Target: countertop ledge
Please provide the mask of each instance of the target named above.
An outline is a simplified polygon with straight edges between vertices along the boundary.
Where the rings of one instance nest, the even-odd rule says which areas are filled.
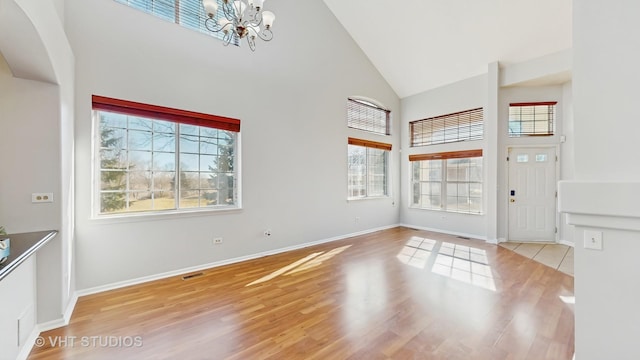
[[[58,231],[54,230],[49,230],[45,231],[41,231],[24,233],[9,234],[0,236],[0,239],[9,238],[11,243],[10,248],[10,254],[7,260],[2,264],[0,264],[0,281],[6,277],[30,256],[52,239],[57,235]]]

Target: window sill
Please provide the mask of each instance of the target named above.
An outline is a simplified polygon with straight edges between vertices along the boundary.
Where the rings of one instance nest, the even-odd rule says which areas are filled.
[[[374,196],[370,197],[359,197],[347,198],[347,202],[357,201],[370,200],[391,199],[390,198],[392,197],[388,196]]]
[[[426,211],[431,211],[438,212],[456,214],[481,216],[485,214],[483,213],[476,213],[457,211],[439,209],[435,209],[423,208],[415,206],[409,206],[409,209],[419,210]]]
[[[229,214],[242,212],[243,208],[241,207],[230,207],[226,208],[220,208],[214,209],[206,208],[202,208],[183,210],[170,210],[154,212],[125,213],[97,215],[93,215],[89,220],[99,223],[107,224],[112,223],[117,223],[138,222],[174,219],[186,217],[192,217]]]

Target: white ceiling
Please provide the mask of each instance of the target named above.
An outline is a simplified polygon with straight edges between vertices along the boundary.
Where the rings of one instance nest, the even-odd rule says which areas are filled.
[[[392,1],[370,0],[323,0],[395,91],[402,98],[467,78],[486,73],[490,63],[497,61],[505,65],[521,62],[570,48],[572,44],[572,0],[412,0]]]

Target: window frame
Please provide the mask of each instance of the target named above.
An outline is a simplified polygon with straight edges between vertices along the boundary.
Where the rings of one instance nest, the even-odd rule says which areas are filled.
[[[347,200],[357,200],[381,198],[388,198],[390,195],[389,176],[390,170],[390,155],[392,148],[391,144],[356,138],[350,137],[348,138],[347,155]],[[351,164],[349,160],[351,156],[351,146],[364,148],[365,150],[364,158],[365,162],[364,166],[365,168],[363,178],[364,176],[364,190],[365,194],[361,196],[352,196],[352,183],[351,179],[352,173],[350,168]],[[370,185],[369,178],[380,174],[370,173],[371,167],[369,164],[370,155],[370,151],[383,151],[384,161],[383,188],[383,195],[370,195],[369,186]]]
[[[410,208],[425,210],[431,210],[474,215],[484,215],[484,183],[483,168],[480,169],[480,180],[472,180],[470,175],[467,180],[450,179],[448,174],[450,169],[447,163],[451,160],[481,159],[481,166],[484,167],[483,160],[483,149],[459,151],[409,155],[411,177],[411,181],[409,199]],[[472,199],[480,199],[480,211],[465,211],[457,209],[449,209],[447,199],[451,197],[448,193],[448,184],[464,185],[468,184],[469,193],[465,196],[469,204]],[[439,184],[440,192],[437,196],[441,200],[438,206],[425,206],[422,203],[422,191],[418,194],[420,198],[418,203],[415,202],[416,193],[416,187],[422,188],[424,183],[430,183]],[[432,161],[437,162],[441,165],[432,168],[440,170],[440,175],[438,179],[433,179],[423,180],[424,176],[421,172],[423,168],[419,168],[418,179],[416,179],[416,166],[420,166],[423,161]],[[480,184],[480,196],[471,197],[471,184]]]
[[[92,218],[124,218],[164,214],[180,214],[202,212],[238,210],[242,208],[241,196],[240,159],[240,120],[232,118],[142,103],[100,96],[92,95],[92,126],[94,130],[92,138],[93,159],[92,164]],[[175,167],[171,170],[162,171],[151,167],[147,170],[139,170],[148,173],[152,179],[157,173],[169,171],[174,173],[174,179],[172,183],[172,189],[166,190],[174,193],[173,199],[175,204],[174,208],[132,211],[128,210],[112,212],[102,212],[102,196],[103,191],[102,176],[103,171],[101,154],[102,146],[102,128],[100,112],[107,112],[113,114],[127,116],[127,125],[123,128],[128,134],[136,129],[130,127],[129,116],[150,121],[161,121],[175,124],[172,131],[161,133],[173,136],[173,150],[167,150],[175,156]],[[198,127],[198,157],[207,156],[200,147],[203,137],[200,133],[205,128],[224,131],[233,135],[232,154],[233,170],[228,173],[233,173],[233,204],[200,206],[200,196],[198,206],[192,207],[180,207],[181,198],[181,191],[195,191],[180,188],[181,173],[198,173],[198,179],[203,175],[199,165],[197,170],[181,170],[181,158],[189,153],[180,150],[180,141],[185,137],[180,134],[180,125],[189,125]],[[127,183],[125,188],[122,192],[126,194],[138,191],[128,184],[132,172],[129,166],[129,152],[134,151],[127,145],[124,171]],[[151,157],[166,152],[152,148],[143,152],[149,152]],[[154,137],[158,134],[154,126],[150,136]],[[147,192],[162,191],[155,188],[148,187]],[[196,190],[200,192],[206,190],[199,185]],[[222,172],[212,170],[213,174]],[[219,146],[216,142],[216,153]]]

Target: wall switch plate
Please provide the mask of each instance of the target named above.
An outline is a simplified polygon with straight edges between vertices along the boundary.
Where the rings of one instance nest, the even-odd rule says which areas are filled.
[[[584,233],[584,248],[587,249],[602,250],[603,246],[603,234],[601,231],[585,230]]]
[[[53,201],[53,193],[32,193],[32,203],[52,203]]]

